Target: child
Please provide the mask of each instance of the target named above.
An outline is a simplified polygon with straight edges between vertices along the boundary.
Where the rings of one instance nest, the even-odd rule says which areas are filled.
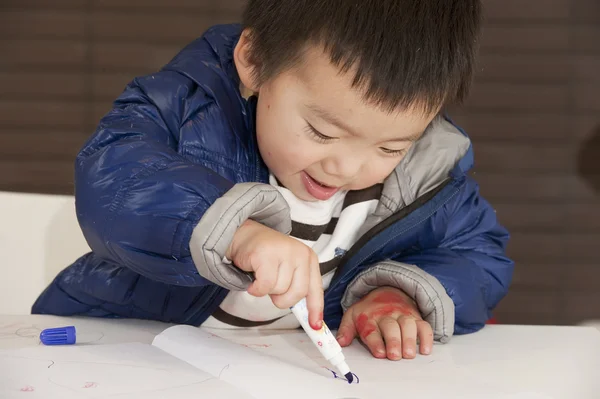
[[[416,357],[418,337],[420,354],[430,353],[434,339],[446,343],[452,335],[479,331],[507,290],[514,266],[503,251],[509,235],[497,222],[493,209],[479,196],[477,184],[466,174],[472,164],[471,144],[464,133],[441,115],[444,105],[464,99],[473,75],[481,9],[479,0],[249,0],[242,25],[216,26],[185,48],[159,72],[132,80],[76,159],[76,203],[79,222],[92,251],[60,273],[33,306],[33,313],[141,318],[220,328],[297,328],[299,324],[288,308],[306,296],[312,328],[319,328],[323,320],[338,333],[338,341],[345,347],[358,335],[375,357],[395,359]]]

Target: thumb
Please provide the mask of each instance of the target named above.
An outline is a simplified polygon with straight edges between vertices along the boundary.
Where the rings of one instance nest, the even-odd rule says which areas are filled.
[[[344,314],[339,327],[336,338],[341,346],[347,346],[351,344],[357,334],[356,326],[355,326],[353,314],[355,309],[351,306]]]

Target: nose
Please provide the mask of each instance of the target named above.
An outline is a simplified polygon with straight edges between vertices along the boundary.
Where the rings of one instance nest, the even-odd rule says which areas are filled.
[[[322,162],[322,169],[327,174],[345,182],[351,181],[355,177],[357,176],[362,168],[362,158],[359,154],[341,153],[337,153],[325,158]]]

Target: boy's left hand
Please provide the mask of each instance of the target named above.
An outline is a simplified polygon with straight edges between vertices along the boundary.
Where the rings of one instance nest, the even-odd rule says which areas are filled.
[[[423,320],[414,301],[401,290],[390,287],[381,287],[371,292],[348,309],[344,315],[337,334],[337,339],[341,346],[349,346],[357,334],[375,357],[396,360],[404,358],[411,359],[416,356],[417,336],[420,342],[420,353],[424,355],[431,353],[433,342],[433,334],[431,326]]]

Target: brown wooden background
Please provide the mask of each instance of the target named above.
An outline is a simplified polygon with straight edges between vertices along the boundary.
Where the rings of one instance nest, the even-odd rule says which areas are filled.
[[[600,1],[594,0],[485,0],[487,19],[480,57],[481,65],[474,90],[468,104],[452,114],[474,139],[476,154],[476,175],[486,196],[495,206],[501,221],[513,232],[510,254],[518,261],[513,286],[497,312],[500,322],[568,324],[600,316],[600,195],[580,174],[584,173],[597,182],[600,174],[600,145],[581,153],[583,140],[600,135]],[[71,194],[74,155],[111,103],[132,77],[156,70],[185,45],[212,24],[237,21],[244,0],[0,0],[0,190]],[[587,153],[585,162],[578,161]]]

